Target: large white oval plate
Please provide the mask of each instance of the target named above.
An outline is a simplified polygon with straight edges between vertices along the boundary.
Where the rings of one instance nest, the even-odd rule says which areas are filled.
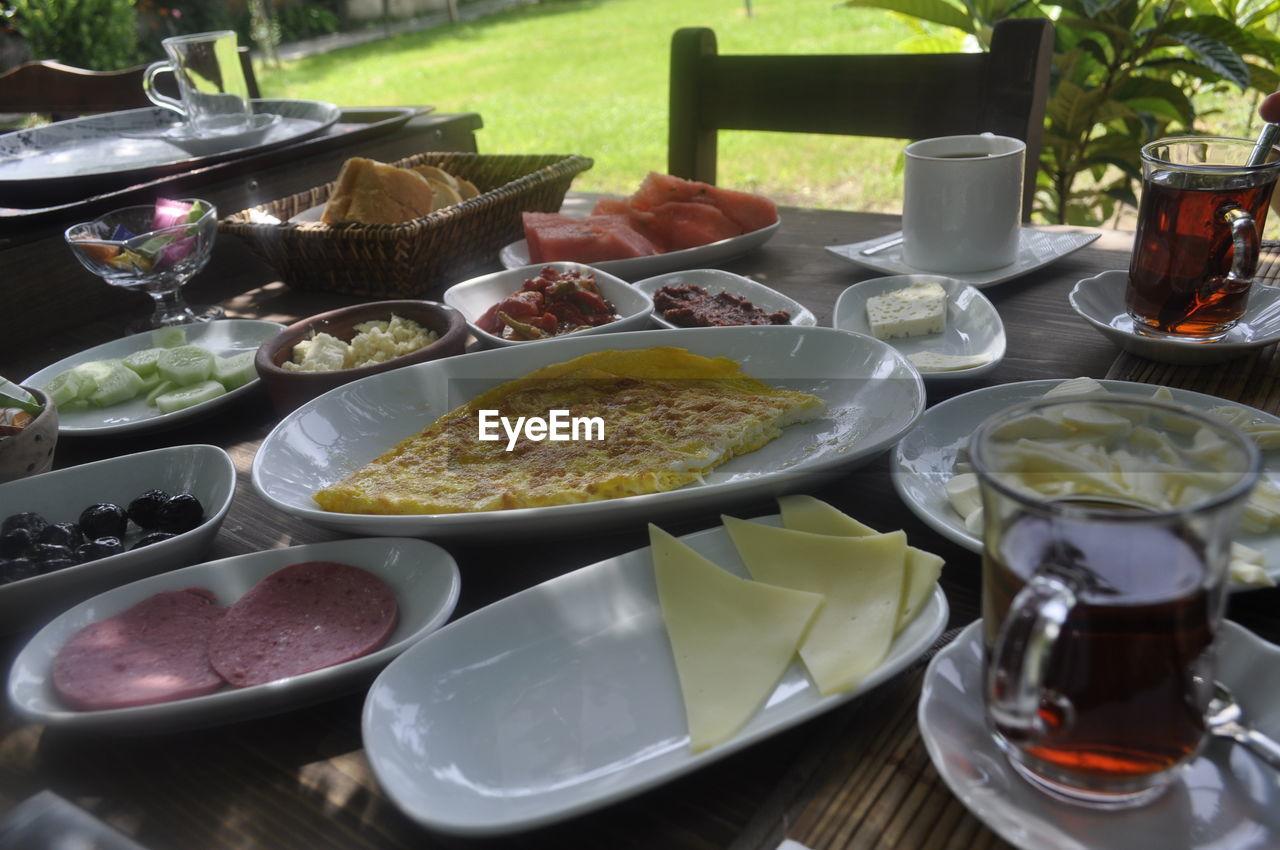
[[[83,436],[119,435],[173,427],[190,419],[206,415],[250,392],[258,385],[259,379],[255,376],[250,382],[209,401],[163,415],[141,397],[116,405],[80,411],[59,411],[59,434]],[[284,328],[281,323],[247,319],[225,319],[185,326],[187,341],[210,350],[219,357],[258,349],[261,344]],[[33,374],[21,383],[42,388],[57,374],[86,362],[123,357],[154,346],[153,331],[146,331],[96,346],[65,358]]]
[[[683,775],[858,697],[907,667],[933,643],[947,622],[948,606],[939,587],[916,619],[898,636],[882,664],[853,690],[822,698],[798,663],[789,669],[764,707],[735,738],[699,754],[690,752],[682,697],[654,583],[650,550],[647,546],[564,575],[473,612],[424,640],[382,671],[366,698],[362,726],[366,753],[381,787],[410,818],[433,829],[465,835],[494,835],[532,828],[599,808]],[[680,538],[712,561],[744,577],[745,570],[723,528],[717,527]],[[777,516],[762,520],[778,525]]]
[[[704,267],[727,261],[762,246],[776,233],[780,226],[780,220],[761,229],[701,246],[648,256],[589,263],[592,267],[623,279],[633,281],[673,271]],[[526,240],[519,240],[500,249],[499,259],[504,268],[510,269],[531,265]]]
[[[15,660],[8,682],[9,699],[14,709],[31,721],[53,727],[81,729],[104,733],[149,734],[203,727],[289,710],[351,691],[410,646],[449,620],[460,592],[460,576],[453,558],[437,545],[417,539],[375,538],[343,540],[268,550],[205,563],[145,579],[102,594],[68,610],[35,635]],[[227,688],[208,695],[153,705],[102,711],[77,711],[66,708],[55,695],[50,678],[53,659],[69,638],[83,627],[121,612],[156,593],[198,587],[213,591],[220,603],[229,606],[265,576],[290,564],[317,560],[340,562],[365,569],[385,582],[396,595],[399,622],[382,648],[368,655],[332,667],[270,683],[244,688]]]
[[[353,534],[380,534],[439,538],[483,535],[576,532],[605,523],[672,516],[694,504],[793,491],[819,476],[864,463],[894,444],[920,416],[924,402],[923,384],[904,356],[875,339],[834,329],[811,327],[729,327],[635,332],[555,339],[535,345],[485,351],[406,367],[347,384],[310,401],[286,417],[265,439],[254,459],[252,477],[255,488],[272,505],[304,520]],[[479,393],[545,365],[562,362],[592,351],[641,349],[673,345],[703,356],[726,356],[742,364],[745,373],[775,386],[817,394],[829,407],[820,419],[786,428],[781,437],[710,472],[701,483],[666,492],[578,504],[475,513],[412,515],[358,515],[323,511],[313,500],[313,493],[336,482]]]
[[[999,313],[987,298],[975,287],[952,278],[936,275],[917,274],[891,276],[866,280],[850,286],[837,299],[832,322],[834,327],[865,334],[872,334],[866,311],[866,303],[869,298],[921,282],[937,282],[943,286],[947,299],[946,324],[941,334],[885,340],[888,344],[907,355],[926,352],[952,356],[980,356],[986,358],[985,362],[968,368],[946,371],[922,371],[922,377],[927,381],[971,379],[991,370],[1004,358],[1006,347],[1006,333]]]
[[[963,518],[950,507],[945,488],[946,482],[952,477],[957,451],[965,445],[979,424],[991,415],[1016,403],[1037,398],[1062,381],[1038,380],[988,387],[951,398],[930,408],[921,418],[917,427],[904,437],[893,452],[892,469],[895,489],[910,509],[935,531],[972,552],[982,553],[982,539],[965,528]],[[1238,537],[1239,542],[1264,552],[1266,572],[1280,582],[1280,534],[1243,534]],[[1226,405],[1244,406],[1217,397],[1177,388],[1169,388],[1175,402],[1199,411]],[[1158,390],[1155,385],[1102,379],[1101,384],[1109,392],[1131,396],[1150,397]],[[1280,484],[1280,450],[1264,453],[1264,473],[1273,483]],[[1280,418],[1249,407],[1259,423],[1278,424]]]

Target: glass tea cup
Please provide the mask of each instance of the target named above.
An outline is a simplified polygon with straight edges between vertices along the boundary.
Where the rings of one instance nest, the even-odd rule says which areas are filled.
[[[248,88],[238,51],[237,35],[232,29],[171,37],[161,41],[169,60],[152,63],[146,70],[143,82],[144,93],[156,105],[177,113],[186,120],[185,132],[194,137],[244,132],[252,127],[253,117]],[[177,79],[180,98],[174,99],[156,90],[155,77],[164,72],[172,73]]]
[[[1142,148],[1143,187],[1125,302],[1138,334],[1200,342],[1222,339],[1244,314],[1257,264],[1261,237],[1271,196],[1280,170],[1280,159],[1249,166],[1254,140],[1210,137],[1181,137],[1153,141]]]
[[[1094,396],[1040,400],[1011,407],[983,422],[972,438],[969,457],[979,477],[984,511],[983,601],[986,717],[994,739],[1017,771],[1043,791],[1063,800],[1099,810],[1140,805],[1157,798],[1206,740],[1205,714],[1214,690],[1214,642],[1224,611],[1232,537],[1260,469],[1260,451],[1249,437],[1225,421],[1149,399]]]

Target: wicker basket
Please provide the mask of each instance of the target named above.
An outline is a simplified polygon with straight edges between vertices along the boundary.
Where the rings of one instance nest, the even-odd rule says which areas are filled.
[[[300,212],[326,202],[336,183],[332,182],[222,219],[219,230],[242,237],[256,255],[272,266],[286,283],[299,290],[320,290],[387,298],[414,298],[460,278],[466,271],[494,263],[500,248],[523,237],[522,211],[558,211],[574,177],[592,166],[593,160],[579,155],[489,155],[435,152],[418,154],[393,163],[400,166],[433,165],[477,185],[481,195],[411,221],[394,225],[292,223],[287,220]]]

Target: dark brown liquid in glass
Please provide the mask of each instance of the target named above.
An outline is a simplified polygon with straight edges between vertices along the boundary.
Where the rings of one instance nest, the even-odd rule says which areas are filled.
[[[1231,209],[1242,209],[1252,214],[1261,235],[1274,183],[1227,189],[1174,187],[1147,179],[1144,183],[1125,307],[1148,328],[1170,334],[1211,335],[1239,319],[1247,305],[1249,286],[1227,287],[1222,283],[1231,269],[1234,252],[1230,226],[1223,217]]]
[[[1208,594],[1203,586],[1206,571],[1200,546],[1159,526],[1054,520],[1053,534],[1047,519],[1026,515],[1016,518],[1004,531],[998,559],[984,558],[983,613],[988,651],[1012,600],[1041,565],[1052,562],[1055,574],[1073,576],[1080,596],[1057,641],[1046,674],[1046,689],[1069,700],[1072,717],[1050,702],[1042,702],[1040,713],[1048,731],[1039,741],[1018,743],[1023,751],[1047,763],[1079,775],[1111,778],[1144,776],[1176,766],[1197,749],[1205,733],[1204,718],[1212,675],[1211,643],[1220,594]],[[1018,741],[1013,730],[1000,730],[1011,740]]]

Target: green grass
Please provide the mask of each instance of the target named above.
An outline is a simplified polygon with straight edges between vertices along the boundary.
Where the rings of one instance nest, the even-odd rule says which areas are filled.
[[[881,11],[840,8],[831,0],[752,0],[749,18],[743,0],[545,0],[541,4],[519,7],[482,20],[396,37],[259,70],[266,96],[310,98],[354,106],[433,104],[440,112],[477,111],[486,123],[477,140],[482,153],[576,153],[593,157],[595,167],[575,180],[574,189],[624,194],[632,192],[648,170],[666,171],[666,123],[669,39],[680,26],[711,26],[724,53],[891,52],[910,32],[906,24]],[[718,182],[725,186],[764,193],[783,203],[878,211],[898,211],[901,204],[901,174],[896,168],[903,141],[738,132],[720,134]]]

